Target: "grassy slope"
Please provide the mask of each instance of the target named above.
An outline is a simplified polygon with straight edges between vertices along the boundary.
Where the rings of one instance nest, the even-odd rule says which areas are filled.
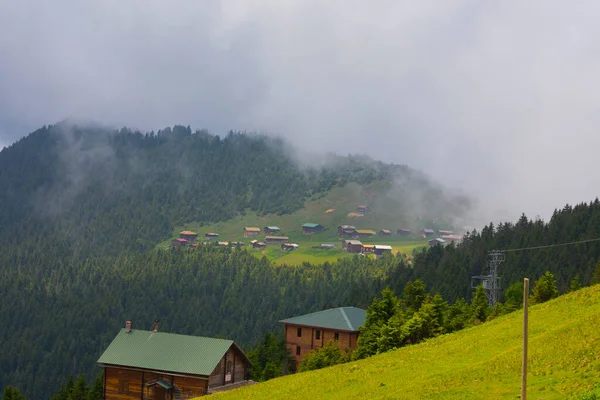
[[[220,241],[244,241],[247,246],[252,238],[243,238],[243,226],[256,226],[262,228],[269,225],[281,227],[281,235],[290,237],[290,242],[300,244],[299,250],[289,252],[281,251],[279,245],[270,245],[265,251],[253,250],[259,255],[264,255],[278,264],[298,264],[304,261],[315,262],[333,261],[350,255],[341,251],[340,239],[337,235],[337,226],[341,224],[355,225],[359,229],[371,229],[377,232],[381,229],[389,229],[395,232],[398,228],[411,227],[422,229],[421,222],[414,221],[416,216],[398,213],[396,210],[402,209],[402,205],[383,195],[388,190],[384,182],[375,182],[364,186],[353,183],[335,188],[324,197],[308,201],[303,209],[289,215],[271,215],[260,217],[253,213],[238,217],[228,221],[203,226],[193,222],[176,228],[173,233],[174,238],[180,230],[192,230],[199,233],[202,238],[206,232],[218,232]],[[365,243],[391,244],[395,252],[411,254],[413,249],[426,245],[426,241],[416,238],[404,238],[394,235],[390,237],[376,237],[361,240]],[[377,197],[377,207],[370,213],[361,217],[348,217],[348,214],[356,211],[356,206],[360,204],[372,204]],[[324,232],[312,235],[302,234],[301,225],[308,222],[319,223],[327,228]],[[312,249],[311,247],[322,243],[336,243],[338,248],[333,250]],[[160,244],[159,247],[169,247],[169,240]],[[264,241],[264,232],[256,238]],[[324,213],[329,209],[335,209],[334,213]]]
[[[513,399],[520,398],[522,322],[522,312],[517,312],[482,325],[364,360],[321,370],[284,377],[267,382],[217,395],[219,399],[339,398],[450,399]],[[590,390],[600,378],[600,284],[530,308],[530,338],[528,386],[528,399],[568,399]]]

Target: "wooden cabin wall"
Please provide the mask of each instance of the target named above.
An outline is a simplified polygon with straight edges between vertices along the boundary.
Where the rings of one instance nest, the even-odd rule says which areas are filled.
[[[105,399],[110,400],[121,400],[140,399],[142,396],[142,372],[115,368],[105,368]],[[126,393],[121,392],[124,384],[127,389]]]

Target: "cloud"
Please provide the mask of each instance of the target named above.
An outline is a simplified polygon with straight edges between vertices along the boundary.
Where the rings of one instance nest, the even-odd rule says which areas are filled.
[[[61,0],[52,2],[10,1],[0,3],[0,59],[9,61],[0,63],[0,141],[10,142],[40,126],[72,116],[149,130],[179,123],[220,133],[229,129],[266,131],[282,135],[308,151],[362,152],[385,161],[407,164],[478,197],[484,218],[513,218],[522,211],[546,216],[565,203],[591,200],[599,194],[600,174],[593,166],[599,144],[600,90],[597,16],[600,3],[585,0],[572,4],[553,0],[486,2],[462,0],[408,2],[387,0],[371,1],[256,0],[159,2],[154,0],[86,2]]]

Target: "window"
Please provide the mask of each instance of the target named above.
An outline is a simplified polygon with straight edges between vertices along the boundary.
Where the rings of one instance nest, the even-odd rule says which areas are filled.
[[[296,349],[296,355],[300,355],[301,353],[301,346],[298,346],[297,344]]]
[[[315,334],[315,338],[318,339],[320,339],[321,333],[321,331],[320,330],[316,330]]]
[[[339,340],[339,332],[335,332],[334,335],[334,340],[337,340],[335,341]]]
[[[297,328],[297,337],[301,337],[302,335],[302,328]]]
[[[119,380],[119,393],[126,394],[130,393],[129,392],[129,381],[125,380]]]

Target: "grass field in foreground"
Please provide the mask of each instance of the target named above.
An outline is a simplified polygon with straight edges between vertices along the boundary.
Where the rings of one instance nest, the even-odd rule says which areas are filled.
[[[413,228],[416,234],[421,228],[434,228],[421,221],[415,221],[415,216],[399,212],[404,207],[392,199],[382,200],[387,189],[385,182],[375,182],[363,186],[353,183],[333,189],[323,197],[307,201],[305,207],[291,214],[258,216],[254,211],[226,221],[208,225],[192,222],[175,228],[171,237],[175,238],[180,230],[190,230],[198,232],[202,241],[205,232],[218,232],[220,241],[244,241],[247,249],[251,238],[243,238],[243,230],[245,226],[255,226],[262,229],[266,226],[274,225],[281,228],[281,235],[289,237],[289,241],[300,245],[299,249],[289,252],[282,252],[279,245],[270,245],[263,251],[248,249],[258,256],[265,256],[277,264],[295,265],[303,262],[322,263],[326,261],[334,261],[341,257],[354,256],[341,251],[341,240],[337,235],[337,226],[344,224],[354,225],[359,229],[370,229],[378,232],[382,229],[388,229],[395,233],[398,228]],[[427,241],[418,237],[402,237],[395,234],[389,237],[383,236],[361,239],[364,244],[383,244],[392,245],[394,253],[411,254],[415,248],[427,246]],[[373,204],[373,196],[380,196],[370,213],[360,216],[350,216],[359,204]],[[325,226],[325,231],[317,234],[307,235],[302,233],[302,224],[311,222]],[[313,249],[312,247],[324,243],[332,243],[337,245],[336,249],[329,250]],[[171,239],[158,244],[157,248],[169,248]],[[261,241],[266,237],[262,231],[256,238]],[[440,225],[436,229],[447,229],[448,225]]]
[[[315,371],[287,376],[251,386],[215,395],[219,399],[428,399],[520,399],[522,336],[522,312],[517,312],[476,327],[359,361]],[[530,308],[528,399],[569,399],[591,390],[600,377],[600,284]]]

